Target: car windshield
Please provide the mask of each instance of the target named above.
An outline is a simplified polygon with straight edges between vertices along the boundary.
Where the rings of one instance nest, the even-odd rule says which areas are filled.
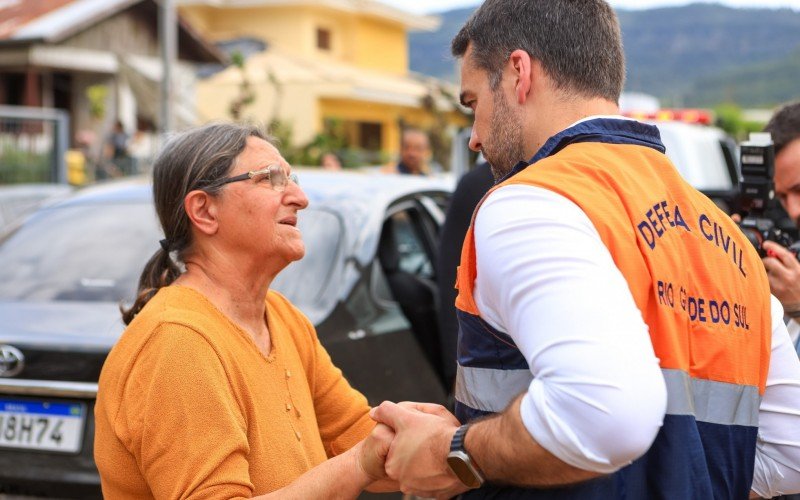
[[[144,265],[157,247],[160,232],[155,215],[149,204],[130,204],[104,205],[73,206],[42,210],[6,239],[0,247],[0,298],[10,300],[49,301],[53,300],[108,301],[129,301],[134,297],[139,275]]]
[[[0,244],[0,300],[39,301],[106,301],[131,303],[135,296],[139,276],[145,264],[157,249],[158,240],[163,237],[152,205],[145,203],[76,205],[41,210]],[[273,286],[315,321],[328,312],[339,291],[330,287],[340,267],[341,223],[335,214],[319,210],[306,210],[300,213],[299,224],[307,249],[306,256],[280,273]]]

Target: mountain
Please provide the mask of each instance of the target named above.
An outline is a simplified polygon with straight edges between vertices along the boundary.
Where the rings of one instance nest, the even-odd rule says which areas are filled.
[[[450,48],[451,41],[476,7],[471,7],[447,11],[437,14],[441,19],[442,23],[437,31],[412,33],[409,36],[409,50],[410,70],[433,76],[456,82],[458,78],[458,67],[451,55]]]
[[[755,63],[739,68],[724,70],[715,75],[699,78],[685,94],[684,102],[685,106],[704,106],[708,103],[734,102],[743,107],[756,108],[769,108],[779,103],[800,98],[800,50],[784,58]]]
[[[712,106],[723,101],[733,101],[745,105],[773,105],[780,102],[800,98],[800,13],[789,9],[733,8],[715,4],[696,3],[684,6],[641,10],[617,10],[622,29],[628,70],[626,90],[656,94],[666,105],[687,106]],[[438,31],[431,33],[415,33],[410,36],[410,61],[412,70],[457,82],[455,64],[449,54],[450,41],[475,8],[466,8],[441,13],[442,25]]]

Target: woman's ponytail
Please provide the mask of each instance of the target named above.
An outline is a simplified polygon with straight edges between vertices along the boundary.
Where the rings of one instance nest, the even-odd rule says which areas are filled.
[[[181,275],[181,270],[173,260],[168,250],[161,247],[150,259],[146,264],[143,270],[139,280],[138,290],[136,299],[133,305],[129,308],[120,307],[124,323],[128,325],[147,303],[156,294],[160,288],[167,286],[174,282]]]

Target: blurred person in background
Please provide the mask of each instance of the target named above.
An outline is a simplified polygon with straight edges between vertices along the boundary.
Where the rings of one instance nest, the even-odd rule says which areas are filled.
[[[126,157],[128,154],[128,146],[129,136],[125,131],[121,121],[117,120],[114,124],[111,132],[108,136],[106,142],[106,150],[105,154],[106,158],[114,160]]]
[[[775,171],[774,175],[775,191],[782,205],[797,227],[800,228],[800,101],[782,106],[773,116],[764,130],[771,134],[775,149]],[[762,247],[771,254],[763,259],[767,272],[772,292],[782,303],[786,315],[792,319],[786,324],[796,349],[800,354],[800,264],[796,255],[776,242],[766,241]]]
[[[320,161],[320,165],[324,170],[333,171],[341,171],[342,167],[341,163],[338,157],[335,153],[329,152],[322,155]]]
[[[148,120],[141,118],[137,118],[137,128],[130,140],[127,148],[133,162],[133,166],[132,173],[142,173],[149,170],[156,152],[157,138],[154,125]]]
[[[117,177],[125,174],[129,174],[131,169],[131,158],[128,150],[130,137],[125,131],[122,122],[118,120],[114,124],[112,130],[107,136],[103,151],[102,173],[107,177]]]
[[[288,163],[258,129],[232,124],[214,124],[180,133],[167,142],[154,164],[153,185],[155,208],[166,238],[142,271],[137,300],[122,316],[128,327],[109,355],[101,372],[96,409],[95,457],[105,498],[355,498],[364,488],[391,489],[390,483],[379,484],[392,432],[369,419],[367,400],[350,386],[322,346],[310,321],[281,295],[269,289],[272,281],[288,264],[302,258],[306,249],[297,225],[298,213],[309,203]]]
[[[410,175],[430,175],[430,170],[428,163],[431,157],[431,151],[429,139],[426,133],[418,129],[405,129],[402,134],[400,154],[400,160],[395,168],[394,173]]]
[[[767,497],[800,490],[800,368],[759,255],[732,220],[682,178],[665,154],[657,127],[621,117],[618,105],[626,71],[619,24],[612,7],[602,0],[485,0],[451,43],[453,55],[461,59],[461,103],[475,111],[470,147],[484,154],[498,182],[478,206],[466,236],[457,277],[459,334],[455,411],[461,427],[438,417],[385,402],[373,410],[373,416],[396,431],[385,470],[404,490],[437,497],[466,491],[463,498],[690,499],[746,499],[751,494]]]

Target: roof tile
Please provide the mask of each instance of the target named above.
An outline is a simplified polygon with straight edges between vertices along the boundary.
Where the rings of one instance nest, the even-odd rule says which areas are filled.
[[[0,0],[0,39],[8,39],[21,27],[36,19],[57,9],[73,2],[75,0]]]

